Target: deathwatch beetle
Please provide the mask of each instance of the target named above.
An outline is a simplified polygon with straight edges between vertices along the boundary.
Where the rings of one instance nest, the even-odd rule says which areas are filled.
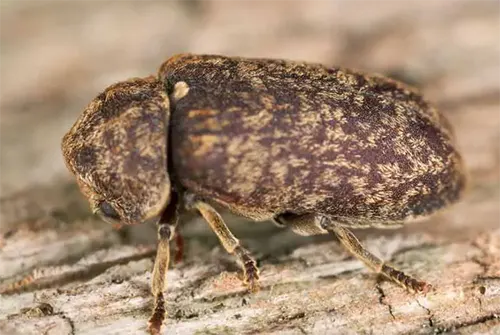
[[[351,70],[306,63],[280,60],[234,58],[221,56],[181,54],[168,59],[160,68],[158,76],[132,79],[112,85],[92,101],[62,141],[62,149],[66,163],[96,213],[109,222],[127,224],[154,222],[158,224],[158,248],[152,278],[152,288],[155,304],[149,326],[152,333],[159,332],[165,316],[164,295],[169,258],[169,242],[174,237],[180,214],[187,210],[196,210],[207,221],[226,250],[235,256],[242,265],[246,285],[253,291],[258,287],[259,272],[254,259],[231,232],[213,206],[218,205],[234,213],[256,221],[272,220],[302,235],[334,233],[349,251],[369,267],[411,290],[419,292],[429,290],[430,284],[415,279],[388,265],[365,249],[349,229],[372,227],[392,228],[434,212],[458,200],[465,186],[464,164],[454,144],[452,129],[446,119],[413,88],[382,76],[365,74]]]

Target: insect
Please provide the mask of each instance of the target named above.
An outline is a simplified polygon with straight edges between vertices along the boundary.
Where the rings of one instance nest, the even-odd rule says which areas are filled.
[[[258,288],[259,272],[254,259],[227,227],[216,206],[256,221],[272,220],[302,235],[335,234],[347,249],[370,268],[413,291],[428,291],[431,286],[392,267],[366,250],[349,229],[370,227],[391,228],[430,214],[460,199],[466,181],[463,162],[454,144],[454,136],[448,121],[413,88],[382,76],[365,74],[352,70],[284,60],[233,58],[224,56],[182,54],[168,59],[161,67],[157,76],[132,79],[112,85],[91,102],[62,141],[62,150],[66,162],[95,213],[110,223],[132,224],[154,222],[158,224],[158,248],[152,276],[152,291],[155,303],[149,325],[151,333],[158,333],[165,317],[166,274],[170,258],[169,243],[175,236],[180,214],[189,210],[197,211],[209,224],[226,250],[235,256],[243,268],[244,282],[251,291]]]

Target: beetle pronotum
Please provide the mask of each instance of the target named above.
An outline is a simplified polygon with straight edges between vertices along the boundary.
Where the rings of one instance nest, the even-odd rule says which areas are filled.
[[[429,214],[458,200],[465,184],[463,163],[454,145],[452,130],[447,120],[412,88],[383,76],[363,74],[352,70],[326,67],[321,65],[279,60],[232,58],[220,56],[182,54],[170,58],[161,66],[158,76],[131,79],[111,86],[93,100],[63,139],[62,148],[65,160],[94,211],[108,221],[132,224],[152,221],[158,224],[158,249],[153,272],[152,291],[155,297],[155,305],[150,322],[150,332],[158,332],[164,319],[164,293],[169,259],[169,242],[174,237],[179,215],[186,210],[198,211],[214,231],[227,251],[235,256],[242,265],[246,285],[252,290],[258,287],[259,272],[253,257],[230,231],[213,205],[219,205],[235,213],[256,221],[272,220],[302,235],[334,233],[346,248],[373,270],[414,291],[427,291],[431,285],[415,279],[388,265],[365,249],[348,228],[381,227],[390,228]]]

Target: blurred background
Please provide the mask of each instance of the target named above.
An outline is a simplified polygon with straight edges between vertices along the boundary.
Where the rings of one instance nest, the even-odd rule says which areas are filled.
[[[454,241],[499,229],[500,216],[500,1],[310,1],[306,0],[278,1],[29,1],[2,0],[0,4],[0,193],[0,281],[18,279],[37,267],[71,264],[80,259],[92,258],[96,250],[111,250],[110,255],[135,254],[137,249],[126,249],[123,245],[133,240],[130,235],[144,231],[145,227],[134,228],[135,233],[118,232],[90,215],[87,203],[80,194],[62,159],[59,142],[89,102],[110,84],[130,77],[154,74],[162,62],[178,52],[209,53],[237,56],[282,58],[315,62],[385,74],[418,87],[449,119],[455,130],[458,147],[462,151],[470,176],[470,189],[463,201],[446,212],[421,224],[404,227],[402,239],[389,243],[385,240],[371,240],[371,249],[386,257],[397,249],[424,243],[436,244],[443,240]],[[273,257],[289,253],[294,241],[310,241],[267,225],[245,226],[246,231],[238,235],[248,246],[269,263]],[[225,255],[224,251],[210,252],[219,243],[205,225],[201,224],[204,236],[188,246],[190,253],[202,258],[205,264],[212,264]],[[335,263],[334,243],[326,249],[311,249],[316,261]],[[140,315],[137,327],[143,327],[150,301],[145,300],[142,309],[120,302],[119,307]],[[148,299],[148,277],[141,277],[142,290],[129,289],[141,299]],[[154,249],[155,233],[153,227],[144,242]],[[21,306],[30,299],[12,297],[8,303]],[[142,276],[152,268],[150,262],[135,272]],[[174,282],[170,295],[178,294],[180,285]],[[420,232],[423,237],[413,238],[409,231]],[[211,276],[228,267],[219,265]]]

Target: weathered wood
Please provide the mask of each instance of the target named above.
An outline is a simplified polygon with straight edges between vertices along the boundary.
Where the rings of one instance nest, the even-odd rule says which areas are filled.
[[[355,232],[370,250],[409,273],[433,283],[435,290],[425,295],[414,295],[370,272],[329,236],[304,238],[266,223],[249,223],[230,215],[225,216],[235,235],[259,258],[263,289],[249,296],[240,284],[240,270],[201,219],[185,218],[182,230],[186,245],[183,262],[172,265],[166,298],[168,302],[167,334],[432,334],[436,333],[483,334],[500,333],[500,81],[499,3],[494,1],[336,2],[281,2],[158,2],[101,2],[66,3],[62,2],[11,2],[2,2],[2,58],[1,123],[0,278],[0,334],[144,334],[152,302],[149,290],[155,245],[155,229],[151,226],[130,227],[117,231],[89,214],[88,206],[62,163],[58,141],[93,95],[113,81],[154,72],[163,59],[178,51],[209,52],[248,56],[282,57],[322,62],[387,73],[419,86],[450,119],[470,173],[470,188],[462,203],[427,220],[392,231],[359,231]]]

